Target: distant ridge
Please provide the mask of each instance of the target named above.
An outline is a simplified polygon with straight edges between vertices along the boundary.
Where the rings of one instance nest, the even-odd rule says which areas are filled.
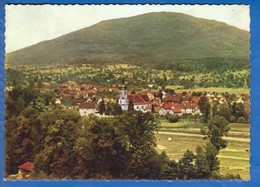
[[[115,64],[120,63],[143,64],[153,64],[169,63],[184,60],[217,58],[242,59],[240,63],[249,64],[249,32],[237,28],[224,23],[190,16],[185,14],[179,13],[158,12],[145,14],[127,18],[123,18],[104,21],[94,25],[62,36],[52,40],[41,42],[32,46],[6,54],[6,64],[11,65],[32,65],[37,66],[69,64],[96,63],[111,63]]]

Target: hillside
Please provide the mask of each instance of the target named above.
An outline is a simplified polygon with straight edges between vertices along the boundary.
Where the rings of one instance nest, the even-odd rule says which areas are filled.
[[[101,22],[97,24],[68,34],[49,41],[45,41],[29,47],[7,54],[5,62],[9,65],[45,65],[87,63],[129,63],[161,66],[163,63],[176,65],[180,64],[186,68],[185,64],[189,65],[195,62],[201,62],[207,66],[215,66],[218,62],[220,66],[226,64],[239,67],[249,65],[249,32],[241,30],[235,27],[220,22],[198,18],[179,13],[171,13],[161,12],[159,13],[150,13],[127,18],[115,19]]]

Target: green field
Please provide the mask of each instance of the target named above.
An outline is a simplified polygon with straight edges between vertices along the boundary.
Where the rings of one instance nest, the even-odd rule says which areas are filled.
[[[250,179],[250,162],[249,160],[250,154],[248,150],[250,147],[249,124],[243,124],[235,123],[230,125],[231,126],[231,130],[227,138],[228,142],[228,146],[220,152],[219,156],[220,164],[220,172],[223,174],[231,173],[232,174],[239,174],[244,181]],[[208,140],[203,138],[203,136],[199,134],[199,126],[196,128],[195,124],[189,126],[187,122],[183,122],[173,123],[168,123],[163,120],[161,126],[163,131],[159,131],[156,135],[157,141],[157,148],[158,152],[166,151],[167,155],[172,159],[176,160],[182,157],[182,156],[187,149],[194,151],[198,145],[202,146],[206,144]],[[233,133],[238,133],[236,132],[241,132],[240,136],[234,136]],[[172,141],[168,141],[168,138],[172,138]],[[168,128],[162,128],[167,126]]]
[[[239,94],[243,93],[245,94],[249,94],[250,90],[249,88],[232,88],[216,87],[201,88],[187,89],[182,89],[181,87],[177,86],[168,86],[165,88],[173,89],[177,91],[178,92],[190,92],[188,91],[193,92],[193,91],[196,92],[214,92],[221,93],[226,92],[235,94]]]

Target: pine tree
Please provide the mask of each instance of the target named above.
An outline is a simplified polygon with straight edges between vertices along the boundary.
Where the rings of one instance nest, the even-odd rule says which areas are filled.
[[[151,112],[154,113],[155,113],[155,108],[153,103],[152,105]]]
[[[134,111],[134,105],[132,100],[130,100],[128,106],[128,111]]]
[[[106,108],[104,100],[102,98],[101,104],[100,102],[99,113],[103,115],[106,111]]]

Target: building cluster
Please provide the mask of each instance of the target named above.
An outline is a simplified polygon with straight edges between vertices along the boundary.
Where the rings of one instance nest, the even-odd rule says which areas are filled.
[[[122,110],[124,111],[128,110],[129,104],[131,102],[133,106],[134,110],[138,111],[147,112],[152,112],[157,113],[160,115],[176,114],[180,116],[184,114],[201,115],[198,104],[202,96],[196,96],[195,94],[183,92],[184,93],[175,93],[153,91],[149,91],[136,93],[132,94],[128,94],[127,89],[123,82],[120,88],[116,87],[109,87],[99,86],[87,84],[83,84],[79,85],[71,83],[66,83],[58,86],[56,90],[57,94],[56,104],[60,104],[64,101],[68,100],[69,98],[73,100],[74,106],[77,106],[79,108],[79,112],[81,116],[99,113],[99,107],[101,102],[104,101],[105,104],[112,103],[120,105]],[[210,103],[226,104],[228,103],[227,99],[223,94],[213,93],[207,93],[205,96],[207,97]],[[240,97],[236,97],[233,102],[241,103],[245,104],[247,112],[248,114],[250,111],[250,102],[249,95],[245,94],[241,94]],[[108,94],[113,93],[113,96]]]

